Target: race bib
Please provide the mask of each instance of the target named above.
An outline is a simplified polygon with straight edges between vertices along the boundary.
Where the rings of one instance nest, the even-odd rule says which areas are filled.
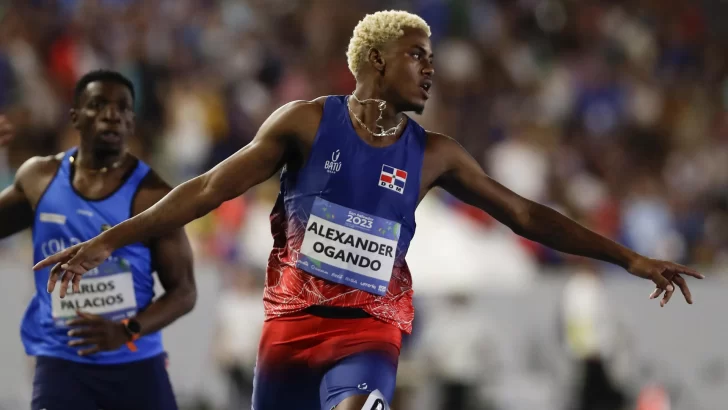
[[[386,219],[374,216],[329,202],[320,198],[316,198],[311,211],[297,263],[298,268],[318,277],[378,295],[385,295],[391,276],[400,233],[401,224]]]
[[[76,310],[92,314],[101,315],[112,321],[118,321],[136,314],[137,306],[132,273],[127,263],[120,260],[109,260],[98,267],[83,275],[80,285],[80,291],[76,293],[72,292],[72,286],[69,282],[67,295],[61,300],[60,296],[60,287],[55,288],[52,294],[52,317],[57,326],[64,327],[67,320],[76,317]]]

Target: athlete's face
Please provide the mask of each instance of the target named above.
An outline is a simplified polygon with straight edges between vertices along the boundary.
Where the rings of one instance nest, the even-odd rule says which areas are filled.
[[[130,90],[124,85],[111,81],[96,81],[88,84],[78,103],[77,107],[71,110],[71,118],[75,128],[80,132],[83,142],[92,144],[97,149],[103,151],[120,151],[128,138],[134,131],[134,123],[133,100]]]
[[[419,114],[424,110],[425,104],[428,99],[434,73],[433,62],[433,56],[430,39],[424,31],[419,29],[405,29],[405,35],[385,46],[383,51],[384,65],[384,78],[383,85],[385,94],[396,103],[401,111],[414,111]]]

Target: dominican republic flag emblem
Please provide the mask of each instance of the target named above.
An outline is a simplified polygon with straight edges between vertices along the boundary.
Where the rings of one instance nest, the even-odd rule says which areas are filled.
[[[384,187],[391,190],[402,194],[405,187],[407,176],[407,172],[387,165],[383,165],[379,180],[379,186]]]

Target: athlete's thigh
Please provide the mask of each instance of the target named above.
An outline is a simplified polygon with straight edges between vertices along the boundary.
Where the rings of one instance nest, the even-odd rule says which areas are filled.
[[[33,385],[33,393],[31,405],[31,410],[64,410],[68,409],[81,410],[99,410],[91,393],[84,384],[84,374],[81,366],[69,361],[46,357],[37,357]]]
[[[252,402],[254,410],[319,410],[319,400],[318,389],[321,379],[321,373],[303,364],[264,364],[259,360],[255,370]]]
[[[105,369],[106,373],[99,378],[105,381],[102,388],[97,391],[99,403],[104,410],[125,410],[129,409],[142,410],[174,410],[178,409],[166,366],[166,353],[152,358],[125,364],[110,366]]]
[[[320,385],[319,392],[322,410],[330,410],[343,402],[359,401],[366,402],[365,398],[375,392],[379,392],[389,404],[392,400],[396,384],[397,358],[386,352],[374,351],[366,351],[349,356],[339,361],[325,373]],[[355,399],[348,399],[355,396],[362,396]]]

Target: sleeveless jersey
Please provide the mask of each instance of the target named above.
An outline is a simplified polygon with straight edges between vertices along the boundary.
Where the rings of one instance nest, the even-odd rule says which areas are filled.
[[[346,96],[331,96],[326,98],[322,117],[309,158],[302,168],[294,172],[284,168],[281,175],[280,193],[271,215],[271,226],[274,242],[267,269],[264,303],[267,319],[302,310],[312,305],[360,308],[379,319],[397,326],[407,333],[411,332],[414,313],[412,302],[412,281],[405,257],[415,230],[415,210],[417,206],[426,135],[426,131],[410,118],[399,140],[387,147],[378,148],[369,145],[356,134],[348,112]]]
[[[154,295],[150,250],[144,244],[138,243],[118,249],[100,266],[87,272],[80,283],[80,293],[73,293],[71,288],[63,300],[59,298],[60,281],[51,295],[46,291],[50,268],[35,271],[35,283],[36,291],[27,308],[21,327],[21,337],[27,354],[33,356],[48,356],[85,363],[108,364],[123,363],[145,359],[160,354],[163,350],[160,332],[146,335],[135,342],[138,350],[132,353],[125,345],[115,351],[97,353],[83,358],[77,354],[78,349],[67,345],[70,339],[67,335],[69,328],[65,325],[66,321],[76,316],[76,310],[103,316],[115,322],[131,317],[151,303]],[[133,201],[140,184],[149,171],[149,167],[140,160],[119,188],[105,198],[94,200],[83,198],[72,185],[72,171],[70,157],[75,153],[75,148],[65,153],[58,171],[37,204],[33,229],[34,263],[72,245],[91,239],[107,229],[131,217]]]

